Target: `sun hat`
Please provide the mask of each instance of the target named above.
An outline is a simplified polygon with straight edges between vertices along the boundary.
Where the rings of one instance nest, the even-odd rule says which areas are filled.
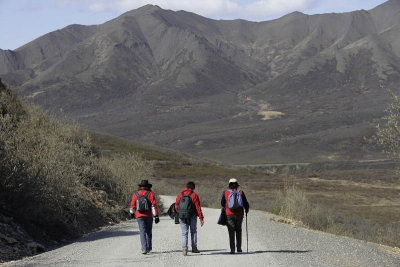
[[[140,187],[144,187],[151,188],[152,186],[153,185],[149,183],[148,180],[143,180],[137,185]]]
[[[232,178],[230,179],[228,184],[233,183],[238,183],[236,184],[240,185],[237,180],[236,178]]]

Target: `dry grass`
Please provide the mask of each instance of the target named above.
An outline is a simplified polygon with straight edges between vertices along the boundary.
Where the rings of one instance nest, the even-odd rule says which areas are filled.
[[[132,195],[141,179],[151,177],[152,171],[152,166],[136,153],[118,154],[109,153],[104,156],[93,144],[89,134],[81,129],[76,125],[67,125],[48,115],[42,113],[39,109],[25,106],[12,92],[0,83],[0,213],[7,213],[24,226],[29,233],[43,242],[77,236],[92,230],[97,227],[126,217]]]
[[[141,179],[147,179],[151,174],[152,170],[151,165],[144,161],[138,154],[134,153],[130,153],[126,154],[118,154],[108,157],[100,157],[100,164],[107,167],[111,174],[112,179],[108,179],[104,181],[111,190],[112,194],[111,197],[114,199],[118,199],[120,203],[129,203],[132,197],[133,192],[137,189],[137,185]]]
[[[330,209],[324,207],[317,203],[311,202],[307,196],[306,192],[300,189],[292,182],[286,182],[283,190],[278,192],[276,195],[274,206],[270,211],[271,211],[279,215],[292,221],[299,221],[303,225],[310,228],[325,231],[334,228],[333,215]]]
[[[346,202],[342,202],[332,205],[333,202],[327,202],[323,204],[314,201],[310,198],[310,194],[296,186],[294,179],[292,182],[285,185],[283,190],[277,193],[274,206],[270,211],[284,217],[289,219],[288,222],[295,222],[309,228],[352,237],[377,243],[389,245],[395,247],[400,245],[400,223],[395,221],[387,222],[381,219],[377,216],[373,219],[356,215],[358,214],[345,212],[341,209],[334,208],[340,205],[346,205]]]

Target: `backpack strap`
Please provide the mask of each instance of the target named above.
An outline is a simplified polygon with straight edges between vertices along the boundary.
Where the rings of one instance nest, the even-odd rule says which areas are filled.
[[[181,198],[179,200],[178,206],[180,202],[180,201],[184,195],[183,191],[182,193],[181,191]]]
[[[150,192],[151,191],[147,191],[144,196],[147,198]],[[135,191],[135,195],[137,196],[138,199],[141,195],[139,195],[138,191],[136,192]]]
[[[192,191],[187,195],[185,195],[190,197],[193,193],[193,191]],[[184,192],[181,192],[181,197],[185,196]]]
[[[230,190],[228,189],[229,190],[224,190],[224,192],[223,192],[226,203],[228,203],[229,193],[230,195]],[[228,191],[228,195],[227,193]]]

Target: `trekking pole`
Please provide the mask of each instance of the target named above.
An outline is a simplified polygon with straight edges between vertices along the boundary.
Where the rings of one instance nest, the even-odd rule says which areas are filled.
[[[248,229],[247,216],[247,212],[246,214],[246,231],[247,245],[247,254],[248,252]]]

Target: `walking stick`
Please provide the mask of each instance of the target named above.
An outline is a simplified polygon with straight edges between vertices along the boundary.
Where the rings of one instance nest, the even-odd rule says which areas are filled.
[[[247,254],[248,252],[248,229],[247,216],[247,212],[246,214],[246,231],[247,245]]]

